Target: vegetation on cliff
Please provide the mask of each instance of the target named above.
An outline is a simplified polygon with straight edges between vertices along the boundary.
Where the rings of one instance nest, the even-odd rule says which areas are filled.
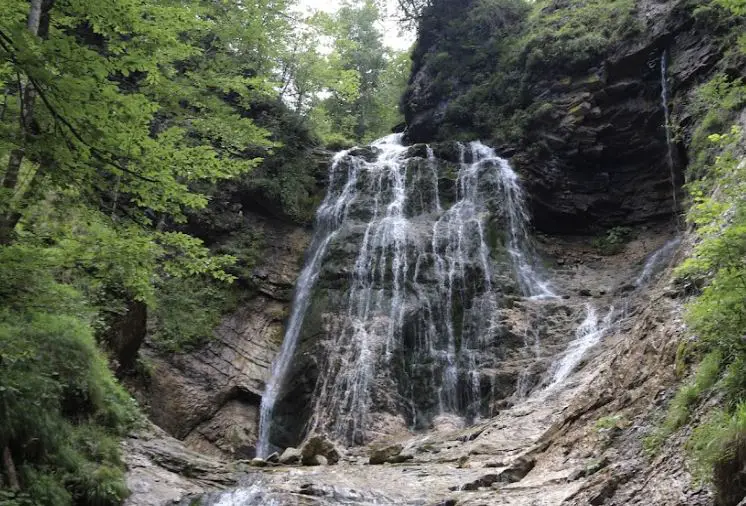
[[[746,60],[746,40],[740,30],[732,29],[723,35],[727,50],[721,70],[695,90],[685,108],[685,113],[696,119],[689,146],[689,191],[692,201],[687,217],[696,234],[696,242],[690,256],[678,269],[679,282],[695,290],[697,294],[687,307],[687,322],[696,340],[681,347],[681,359],[702,356],[693,380],[687,380],[674,397],[662,426],[648,442],[653,448],[669,435],[690,421],[695,407],[704,405],[687,445],[696,478],[714,483],[717,504],[734,505],[741,501],[746,491],[741,471],[746,460],[746,280],[746,207],[743,196],[746,191],[746,138],[742,114],[746,104],[746,82],[730,70],[743,67]],[[716,3],[737,15],[746,15],[746,3],[742,0],[723,0]]]

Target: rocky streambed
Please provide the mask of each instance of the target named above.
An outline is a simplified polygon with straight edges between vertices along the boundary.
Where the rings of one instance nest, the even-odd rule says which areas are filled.
[[[468,426],[456,416],[435,417],[427,430],[411,432],[396,425],[366,446],[335,445],[340,457],[335,465],[327,459],[306,460],[316,465],[287,465],[247,459],[229,461],[196,453],[161,432],[143,433],[126,441],[126,451],[129,468],[130,505],[163,504],[172,502],[235,505],[353,504],[472,505],[482,504],[541,505],[574,504],[711,504],[707,490],[693,488],[683,462],[668,447],[653,460],[644,452],[642,441],[655,422],[655,407],[666,401],[673,379],[676,339],[682,330],[680,322],[681,295],[669,281],[666,266],[675,260],[676,247],[656,265],[645,284],[635,286],[653,253],[667,244],[661,229],[643,230],[615,256],[599,256],[585,239],[539,240],[541,252],[555,264],[549,269],[562,294],[555,300],[515,300],[513,318],[506,312],[506,324],[520,333],[527,313],[546,314],[544,323],[556,333],[543,349],[544,373],[532,376],[526,391],[502,402],[494,416],[478,419]],[[551,384],[556,365],[582,336],[573,331],[586,319],[589,304],[600,309],[618,306],[617,316],[596,342],[592,342],[559,385]],[[537,360],[530,345],[506,365],[525,372]]]

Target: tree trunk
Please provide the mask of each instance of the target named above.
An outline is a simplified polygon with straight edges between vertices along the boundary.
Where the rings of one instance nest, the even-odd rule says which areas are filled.
[[[30,9],[29,11],[27,27],[30,32],[35,35],[38,35],[42,12],[42,6],[43,0],[30,0]]]
[[[11,453],[10,449],[7,445],[3,447],[2,457],[2,461],[8,483],[9,488],[12,490],[20,490],[20,483],[15,465]]]
[[[20,145],[11,152],[8,163],[2,182],[2,188],[8,191],[9,199],[16,190],[20,172],[25,154],[25,146],[31,140],[34,117],[33,113],[36,96],[36,92],[31,80],[27,78],[25,83],[21,84],[20,94],[22,107],[21,112],[21,118]],[[30,5],[27,23],[27,29],[35,36],[47,37],[49,28],[49,13],[55,0],[30,0]],[[21,216],[19,212],[11,208],[6,210],[6,214],[0,217],[0,246],[11,242],[12,232]]]

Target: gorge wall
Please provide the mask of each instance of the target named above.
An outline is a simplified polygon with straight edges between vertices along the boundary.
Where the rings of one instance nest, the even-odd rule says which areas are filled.
[[[679,113],[689,91],[717,67],[738,76],[739,62],[725,57],[729,44],[721,37],[729,32],[727,26],[718,27],[711,19],[694,16],[698,2],[645,0],[578,3],[556,0],[537,13],[527,13],[515,2],[437,2],[425,13],[414,53],[412,78],[402,102],[408,124],[407,137],[417,142],[448,138],[476,136],[509,153],[517,171],[524,177],[536,228],[549,233],[579,233],[667,218],[672,212],[672,188],[680,188],[686,163],[687,129],[692,118],[681,118],[679,125],[684,129],[674,142],[674,182],[668,168],[664,113],[661,103],[661,65],[664,54],[670,63],[665,79]]]

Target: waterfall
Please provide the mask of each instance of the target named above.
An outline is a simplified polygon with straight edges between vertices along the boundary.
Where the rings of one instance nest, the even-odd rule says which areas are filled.
[[[681,242],[681,239],[677,237],[668,241],[651,255],[648,258],[645,263],[642,271],[634,282],[635,286],[639,288],[649,281],[655,272],[669,259]]]
[[[676,215],[678,211],[677,190],[676,186],[675,165],[673,151],[673,146],[670,121],[669,101],[668,96],[667,69],[667,52],[665,49],[661,56],[661,99],[664,112],[664,117],[667,148],[667,161],[669,167],[672,191],[674,218],[678,229],[679,224]]]
[[[341,163],[347,158],[347,151],[337,153],[330,166],[327,195],[317,211],[315,223],[315,232],[308,251],[306,263],[297,281],[290,316],[288,320],[281,349],[272,366],[270,376],[261,399],[259,433],[257,444],[257,455],[264,457],[269,453],[269,440],[273,410],[291,363],[306,313],[310,303],[310,298],[329,244],[335,236],[350,204],[355,198],[357,176],[361,165],[355,162],[348,164]],[[346,178],[342,179],[339,172],[347,165]]]
[[[576,330],[575,334],[575,338],[569,345],[559,360],[554,365],[550,382],[544,391],[550,391],[556,388],[566,380],[580,362],[588,350],[593,346],[598,343],[603,336],[613,323],[614,311],[614,306],[610,307],[607,313],[603,319],[599,319],[596,309],[591,304],[587,304],[585,308],[586,317]]]
[[[543,298],[555,296],[534,267],[525,199],[518,178],[507,161],[479,142],[458,145],[459,158],[451,184],[442,172],[450,170],[437,160],[430,146],[414,157],[396,135],[374,142],[375,158],[346,154],[341,157],[357,168],[355,213],[341,226],[350,233],[344,239],[345,251],[357,244],[343,313],[331,324],[325,357],[315,391],[309,432],[324,431],[351,443],[364,442],[373,406],[381,403],[381,390],[399,392],[384,401],[407,413],[412,425],[439,414],[451,413],[475,419],[482,408],[482,370],[486,345],[497,339],[500,324],[495,321],[499,299],[492,280],[497,265],[486,237],[495,235],[488,228],[488,216],[498,213],[504,217],[507,258],[525,296]],[[338,197],[326,196],[329,203]]]
[[[550,289],[549,283],[541,278],[534,262],[536,255],[533,249],[528,229],[529,219],[525,197],[518,177],[507,160],[497,157],[491,149],[479,143],[472,143],[472,149],[485,159],[491,159],[499,166],[505,203],[504,208],[508,215],[509,225],[509,239],[508,248],[523,294],[533,298],[553,298],[557,296]]]

